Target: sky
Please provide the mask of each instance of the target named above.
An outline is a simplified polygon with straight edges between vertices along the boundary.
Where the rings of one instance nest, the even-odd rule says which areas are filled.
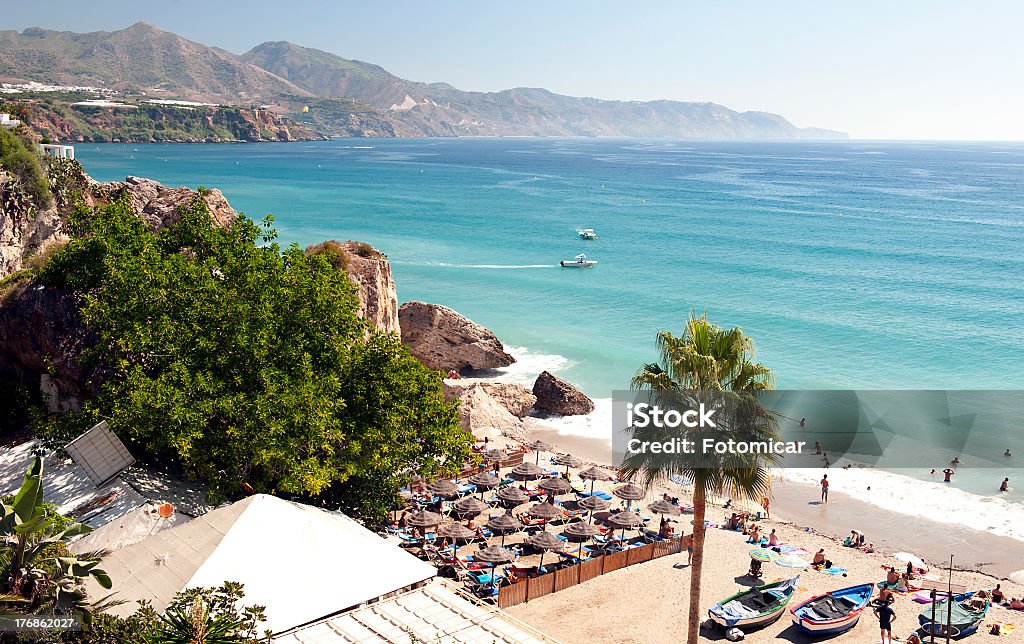
[[[797,125],[842,130],[860,139],[1024,140],[1024,3],[1018,1],[864,0],[855,3],[786,1],[661,2],[584,0],[536,2],[289,1],[97,0],[37,0],[6,5],[0,27],[19,30],[31,26],[74,31],[116,30],[142,19],[192,40],[239,53],[267,40],[284,40],[380,65],[408,80],[449,83],[461,89],[491,91],[521,86],[542,87],[562,94],[626,100],[712,101],[740,111],[757,110],[779,113]]]

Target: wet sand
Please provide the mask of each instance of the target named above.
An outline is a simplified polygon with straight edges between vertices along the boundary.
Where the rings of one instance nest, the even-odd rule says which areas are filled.
[[[854,529],[861,530],[875,547],[886,552],[909,551],[931,563],[948,567],[950,554],[954,555],[954,568],[977,570],[1003,579],[1024,567],[1024,542],[976,530],[965,526],[914,517],[880,507],[837,492],[830,492],[828,504],[820,503],[820,492],[817,487],[777,480],[773,486],[772,513],[803,527],[810,526],[819,532],[843,539]]]

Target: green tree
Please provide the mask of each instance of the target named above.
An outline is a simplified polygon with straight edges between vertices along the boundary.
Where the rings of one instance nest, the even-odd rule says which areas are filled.
[[[86,553],[76,557],[67,551],[65,542],[72,537],[90,532],[90,527],[60,518],[43,500],[43,460],[37,454],[30,465],[19,490],[10,501],[0,504],[0,614],[7,612],[31,614],[76,614],[88,625],[94,614],[111,605],[107,598],[89,603],[85,589],[85,581],[90,578],[107,590],[112,586],[108,574],[98,567],[105,552]]]
[[[97,339],[85,357],[106,375],[97,396],[58,422],[53,435],[66,439],[102,418],[140,454],[175,465],[230,497],[245,485],[258,491],[353,500],[352,507],[378,512],[396,497],[398,471],[433,475],[459,467],[468,453],[471,437],[460,429],[455,405],[443,399],[440,376],[420,365],[394,336],[373,332],[359,316],[353,283],[321,255],[308,255],[294,245],[282,250],[275,242],[269,218],[258,224],[242,216],[227,227],[215,225],[202,198],[179,209],[179,221],[154,233],[147,230],[125,200],[97,209],[80,209],[70,221],[74,239],[53,256],[40,275],[44,283],[80,292],[82,317]],[[351,486],[373,496],[355,501],[347,491]],[[366,481],[385,477],[385,488],[366,486]]]
[[[31,148],[32,144],[23,140],[7,129],[0,127],[0,170],[9,173],[13,180],[4,185],[0,191],[0,208],[7,211],[28,212],[30,208],[42,209],[47,207],[51,201],[49,185],[46,174],[42,168],[39,157]]]
[[[149,644],[256,644],[259,640],[258,625],[265,620],[265,606],[237,607],[244,595],[243,585],[233,582],[226,582],[219,588],[204,588],[188,589],[176,595],[145,640]],[[270,642],[270,633],[265,633],[263,641]]]
[[[739,328],[723,329],[709,322],[705,315],[691,315],[683,334],[677,337],[668,332],[659,332],[657,339],[660,362],[645,365],[631,381],[632,389],[646,391],[654,401],[665,400],[669,408],[682,399],[694,406],[702,402],[716,408],[729,408],[730,414],[718,420],[717,438],[766,441],[778,439],[776,418],[757,399],[756,392],[774,388],[773,375],[768,368],[754,360],[754,342]],[[682,456],[666,461],[644,453],[627,458],[622,469],[628,476],[638,476],[649,486],[671,475],[680,475],[693,481],[694,529],[692,536],[693,553],[688,604],[688,625],[687,644],[697,644],[701,619],[700,609],[706,506],[709,497],[727,495],[733,498],[760,499],[771,492],[768,466],[775,460],[761,456],[746,457],[703,455],[696,457]],[[699,445],[705,431],[696,428],[688,431]]]

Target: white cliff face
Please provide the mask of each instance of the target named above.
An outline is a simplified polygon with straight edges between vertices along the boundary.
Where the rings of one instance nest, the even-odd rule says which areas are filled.
[[[404,303],[399,309],[399,320],[402,342],[409,348],[410,352],[428,368],[445,371],[453,370],[457,371],[501,368],[514,363],[515,359],[505,351],[503,345],[492,332],[449,308],[439,305],[415,301]]]

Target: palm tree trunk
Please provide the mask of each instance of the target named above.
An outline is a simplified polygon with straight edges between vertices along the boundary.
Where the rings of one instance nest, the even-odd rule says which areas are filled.
[[[700,608],[701,592],[701,578],[703,559],[703,549],[705,538],[705,518],[706,508],[705,493],[702,487],[697,484],[694,491],[694,528],[692,536],[692,546],[693,550],[688,607],[688,621],[687,644],[698,644],[700,626],[702,619]]]

